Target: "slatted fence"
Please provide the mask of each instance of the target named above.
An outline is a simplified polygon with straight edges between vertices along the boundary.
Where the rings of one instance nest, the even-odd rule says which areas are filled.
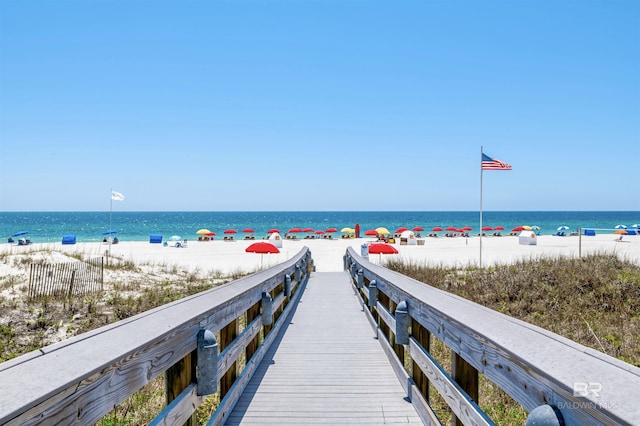
[[[98,292],[103,290],[104,276],[104,257],[97,257],[86,261],[45,264],[30,264],[30,270],[28,292],[29,299],[33,301],[43,298],[65,299],[72,297],[79,297]]]

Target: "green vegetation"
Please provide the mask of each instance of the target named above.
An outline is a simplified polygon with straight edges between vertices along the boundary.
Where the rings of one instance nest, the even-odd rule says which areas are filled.
[[[53,297],[45,297],[35,302],[28,302],[26,295],[30,263],[50,263],[55,250],[31,250],[14,255],[8,254],[0,256],[0,262],[14,266],[20,273],[0,277],[0,291],[10,292],[11,297],[0,296],[0,363],[56,342],[129,317],[248,275],[247,271],[236,270],[227,276],[218,270],[204,271],[199,269],[187,270],[176,265],[160,264],[137,264],[128,260],[112,258],[105,262],[105,291],[101,294],[96,294],[70,300],[57,300]],[[161,375],[127,399],[98,423],[104,425],[147,425],[164,407],[164,377]],[[218,395],[210,395],[195,413],[199,424],[204,424],[215,410],[219,402]],[[64,254],[65,261],[87,262],[96,256],[82,253]]]
[[[521,261],[515,264],[494,266],[485,269],[472,267],[460,269],[444,267],[431,267],[402,260],[391,260],[385,263],[386,267],[437,288],[450,292],[487,307],[536,325],[636,366],[640,366],[640,267],[636,264],[623,260],[612,254],[596,254],[578,258],[546,258]],[[481,376],[480,387],[480,405],[498,425],[523,425],[527,416],[526,411],[493,383]],[[449,368],[451,354],[450,349],[436,339],[432,338],[432,353],[445,369]],[[432,389],[431,401],[442,420],[447,422],[450,417],[444,400]]]

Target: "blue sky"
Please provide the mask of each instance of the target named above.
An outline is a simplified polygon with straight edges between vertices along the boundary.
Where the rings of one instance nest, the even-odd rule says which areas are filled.
[[[640,132],[640,1],[369,1],[365,0],[267,1],[0,1],[0,211],[99,211],[109,209],[111,188],[126,195],[117,210],[223,210],[478,210],[480,195],[480,151],[513,165],[513,171],[488,171],[483,173],[483,210],[640,210],[638,191]]]

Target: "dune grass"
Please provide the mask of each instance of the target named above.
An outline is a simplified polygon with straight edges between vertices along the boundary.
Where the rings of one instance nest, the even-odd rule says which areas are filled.
[[[539,258],[485,268],[468,267],[460,269],[441,266],[432,266],[404,260],[388,260],[383,266],[435,287],[460,296],[492,309],[536,325],[636,366],[640,366],[640,267],[636,264],[620,258],[613,254],[594,254],[580,258]],[[509,396],[486,378],[480,377],[480,405],[499,425],[523,425],[527,416],[526,411]],[[433,337],[432,353],[445,369],[449,366],[451,355],[450,349]],[[434,389],[431,401],[442,420],[449,422],[450,415],[444,401]]]

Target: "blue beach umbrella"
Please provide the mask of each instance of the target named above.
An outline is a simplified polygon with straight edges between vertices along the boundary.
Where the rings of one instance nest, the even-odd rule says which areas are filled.
[[[15,233],[11,236],[14,237],[28,234],[28,231],[20,231]]]
[[[616,225],[615,228],[616,229],[627,229],[627,226],[626,225],[618,224],[620,225]]]
[[[117,230],[107,230],[103,232],[102,235],[107,235],[114,234],[118,232]]]
[[[559,231],[568,230],[569,228],[569,226],[564,225],[559,227],[558,226],[557,231]]]

